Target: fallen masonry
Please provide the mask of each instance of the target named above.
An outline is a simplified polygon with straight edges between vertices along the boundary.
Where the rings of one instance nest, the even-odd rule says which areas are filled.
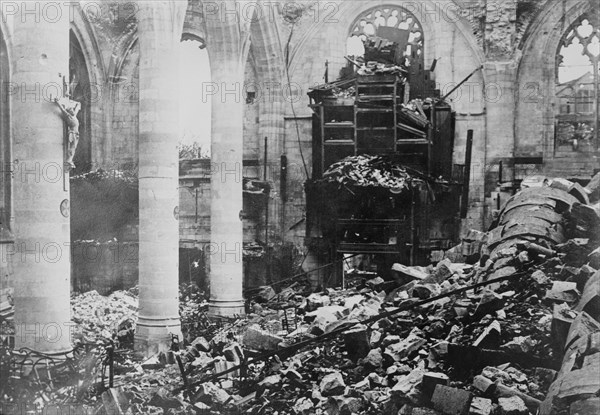
[[[40,409],[58,402],[83,404],[86,413],[318,414],[351,414],[554,415],[597,414],[600,403],[600,334],[598,249],[597,220],[579,206],[588,206],[598,217],[598,205],[582,204],[581,190],[562,181],[562,186],[522,191],[511,198],[500,213],[495,226],[488,232],[468,234],[469,258],[474,250],[480,259],[468,264],[459,260],[462,248],[436,255],[437,261],[425,267],[394,266],[395,270],[407,276],[402,286],[378,279],[349,281],[346,289],[329,288],[319,293],[310,293],[309,284],[296,283],[276,295],[264,287],[261,307],[245,317],[216,323],[205,317],[206,302],[200,294],[182,296],[181,314],[185,329],[184,338],[174,342],[171,352],[140,361],[133,356],[130,343],[137,312],[137,292],[117,292],[106,298],[89,292],[72,298],[74,318],[81,328],[75,337],[91,349],[71,372],[72,376],[49,376],[38,368],[37,377],[12,371],[8,389],[3,389],[3,408],[18,404],[19,387],[26,386],[33,395],[26,397]],[[111,363],[102,352],[112,341],[116,349]]]

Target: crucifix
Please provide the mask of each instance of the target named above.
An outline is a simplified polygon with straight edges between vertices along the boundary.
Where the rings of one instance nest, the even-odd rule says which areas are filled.
[[[73,160],[79,140],[79,122],[77,116],[81,108],[80,103],[71,99],[73,90],[70,90],[65,93],[66,90],[72,88],[67,87],[63,76],[63,97],[51,99],[60,109],[62,117],[66,124],[67,128],[65,140],[66,147],[64,164],[65,167],[64,172],[63,185],[65,192],[68,188],[67,185],[68,181],[69,171],[75,167]]]

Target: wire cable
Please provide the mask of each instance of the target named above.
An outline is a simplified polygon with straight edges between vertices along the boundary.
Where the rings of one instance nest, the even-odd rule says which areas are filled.
[[[300,135],[298,122],[296,112],[294,106],[293,99],[291,95],[291,83],[289,71],[289,59],[290,45],[292,37],[294,32],[295,22],[292,22],[291,27],[290,34],[288,38],[286,46],[285,61],[285,68],[287,83],[288,90],[290,91],[290,105],[294,120],[298,146],[305,174],[308,181],[309,174],[306,162],[304,157],[302,148]]]

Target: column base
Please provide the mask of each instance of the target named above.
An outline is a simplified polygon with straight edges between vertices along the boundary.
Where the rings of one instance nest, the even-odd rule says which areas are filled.
[[[241,315],[245,315],[245,304],[243,300],[228,301],[214,300],[209,300],[209,309],[208,314],[212,317],[233,317]]]
[[[173,335],[177,335],[180,341],[183,341],[180,322],[171,320],[169,325],[160,325],[157,322],[140,319],[137,324],[134,339],[134,354],[139,357],[150,357],[161,352],[168,352],[171,347]]]

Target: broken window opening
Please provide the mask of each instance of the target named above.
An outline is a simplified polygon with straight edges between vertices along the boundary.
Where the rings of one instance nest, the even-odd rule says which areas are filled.
[[[599,123],[599,105],[600,77],[599,67],[600,47],[600,25],[589,17],[584,15],[573,24],[566,32],[562,39],[557,52],[556,71],[556,86],[557,112],[555,116],[555,150],[570,149],[577,151],[598,149],[599,138],[598,129]]]
[[[373,8],[366,11],[357,18],[352,25],[347,42],[346,54],[355,57],[363,57],[365,53],[363,43],[369,36],[378,36],[384,38],[388,38],[391,29],[395,29],[399,33],[403,33],[407,38],[404,54],[407,66],[417,66],[423,63],[423,55],[422,51],[424,41],[423,30],[419,22],[412,13],[402,7],[387,5]]]

